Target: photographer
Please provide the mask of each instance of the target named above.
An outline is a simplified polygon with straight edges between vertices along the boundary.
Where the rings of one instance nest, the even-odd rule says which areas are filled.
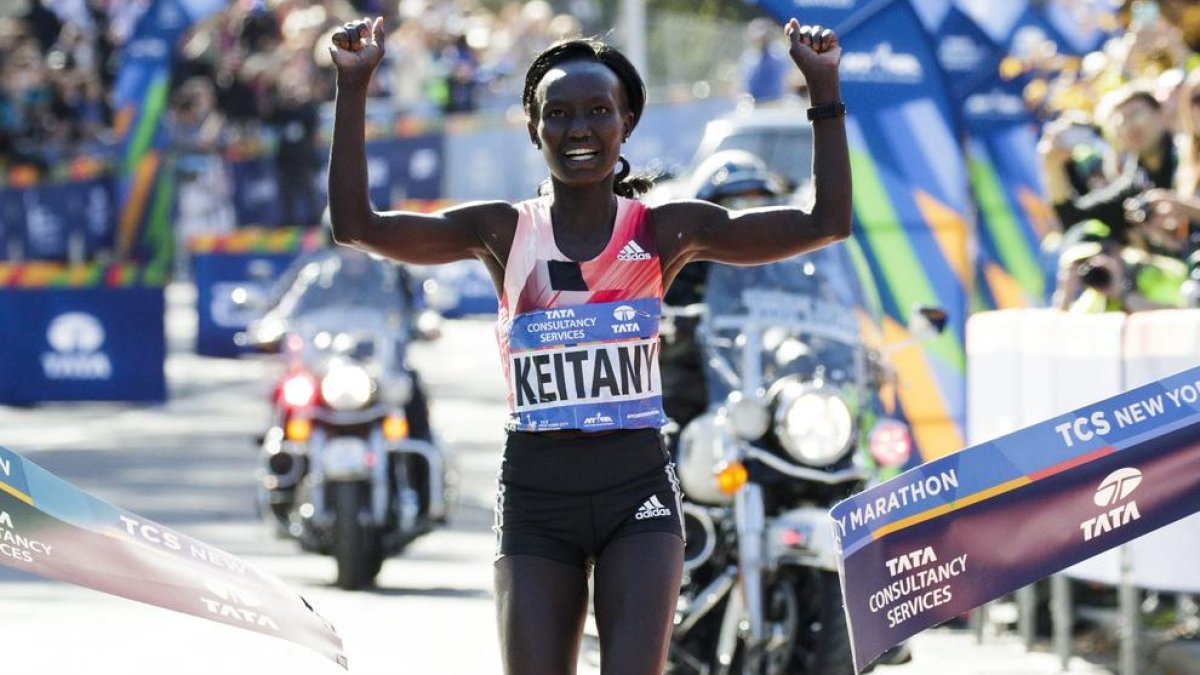
[[[1125,86],[1110,92],[1097,106],[1097,118],[1111,142],[1116,157],[1103,158],[1103,145],[1077,120],[1068,116],[1049,124],[1038,148],[1043,162],[1048,194],[1060,221],[1067,226],[1087,220],[1098,220],[1108,227],[1113,238],[1122,243],[1129,242],[1130,224],[1126,216],[1126,201],[1152,188],[1168,189],[1173,186],[1178,160],[1178,155],[1159,102],[1150,91],[1136,86]],[[1079,160],[1096,154],[1103,159],[1099,166]]]

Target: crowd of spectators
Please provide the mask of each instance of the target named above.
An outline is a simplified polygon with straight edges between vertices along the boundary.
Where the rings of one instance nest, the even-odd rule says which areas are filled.
[[[333,77],[326,71],[328,35],[344,22],[366,15],[385,17],[389,50],[372,94],[389,102],[389,111],[426,117],[482,110],[501,110],[519,99],[519,79],[532,54],[560,36],[599,29],[600,3],[596,0],[511,0],[494,12],[475,0],[232,0],[228,8],[196,25],[184,38],[171,80],[170,123],[179,122],[189,147],[267,140],[298,148],[313,140],[315,108],[332,99]],[[102,146],[114,137],[113,85],[120,67],[121,49],[148,0],[11,0],[0,9],[0,163],[46,165]],[[205,116],[219,121],[217,138],[198,132]],[[293,166],[296,154],[285,150],[282,161]],[[201,109],[212,98],[211,110]]]
[[[1044,113],[1046,119],[1038,146],[1047,195],[1063,228],[1042,242],[1056,257],[1056,285],[1052,305],[1071,311],[1132,311],[1181,306],[1200,306],[1196,282],[1188,280],[1200,265],[1200,72],[1200,4],[1181,0],[1126,2],[1121,17],[1124,30],[1098,50],[1079,59],[1063,58],[1048,48],[1012,69],[1034,74],[1025,89],[1026,100]]]

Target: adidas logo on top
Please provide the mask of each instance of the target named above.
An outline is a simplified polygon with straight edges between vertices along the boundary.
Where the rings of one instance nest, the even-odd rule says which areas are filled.
[[[653,495],[643,503],[635,515],[635,520],[641,520],[658,517],[668,517],[672,515],[671,511],[663,505],[656,495]]]
[[[617,260],[624,261],[650,260],[653,257],[643,249],[636,241],[630,240],[617,254]]]

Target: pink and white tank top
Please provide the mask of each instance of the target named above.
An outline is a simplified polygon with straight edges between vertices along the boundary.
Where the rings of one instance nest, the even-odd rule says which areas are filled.
[[[508,386],[509,430],[531,431],[574,429],[586,431],[661,427],[667,418],[663,412],[659,368],[659,322],[663,290],[661,269],[654,232],[643,203],[620,197],[612,237],[604,250],[592,260],[573,262],[557,248],[550,217],[551,196],[517,203],[519,218],[508,260],[498,314],[497,336]]]

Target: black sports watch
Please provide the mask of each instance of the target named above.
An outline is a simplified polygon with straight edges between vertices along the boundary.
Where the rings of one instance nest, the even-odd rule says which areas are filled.
[[[813,121],[830,118],[841,117],[845,116],[847,111],[844,103],[840,101],[832,103],[808,108],[807,113],[807,117],[809,121]]]

